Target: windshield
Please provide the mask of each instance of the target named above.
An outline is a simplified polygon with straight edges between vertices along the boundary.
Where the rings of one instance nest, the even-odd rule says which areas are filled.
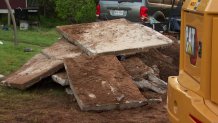
[[[142,2],[142,0],[126,0],[126,1],[130,1],[130,2]],[[120,0],[101,0],[101,1],[120,1]],[[121,0],[122,1],[122,0]]]

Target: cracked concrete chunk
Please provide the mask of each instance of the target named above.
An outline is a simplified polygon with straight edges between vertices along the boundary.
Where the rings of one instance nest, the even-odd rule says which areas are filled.
[[[73,92],[70,87],[67,87],[65,90],[65,92],[69,95],[74,95]]]
[[[136,57],[130,57],[126,59],[127,60],[121,61],[121,62],[123,66],[128,73],[130,76],[131,74],[132,79],[135,80],[142,80],[144,78],[145,74],[152,73],[154,73],[154,70],[150,67],[144,64],[142,60],[140,58]]]
[[[167,87],[167,83],[157,77],[158,75],[159,77],[159,70],[156,65],[152,65],[153,69],[144,64],[139,58],[135,57],[131,57],[125,60],[126,61],[121,61],[121,62],[125,69],[131,76],[138,88],[143,90],[148,89],[152,90],[158,93],[162,94],[166,93]]]
[[[0,74],[0,81],[4,79],[5,76]]]
[[[68,86],[69,84],[69,83],[66,71],[62,71],[64,72],[60,72],[53,75],[52,76],[53,81],[63,86]]]
[[[88,111],[93,110],[97,111],[117,109],[125,109],[137,107],[144,105],[147,103],[145,98],[134,84],[131,78],[120,63],[115,56],[101,56],[93,57],[81,56],[73,59],[69,58],[64,60],[65,69],[66,69],[70,84],[70,86],[73,91],[75,97],[82,111]],[[124,103],[128,101],[130,103]]]
[[[118,19],[116,20],[106,21],[90,23],[82,24],[78,24],[62,26],[58,26],[57,29],[59,32],[61,34],[67,39],[79,47],[86,53],[89,55],[97,55],[102,54],[107,55],[111,54],[115,55],[126,54],[131,54],[141,52],[147,50],[148,48],[161,47],[165,46],[170,45],[172,44],[172,40],[158,32],[152,29],[141,24],[129,22],[124,19]]]

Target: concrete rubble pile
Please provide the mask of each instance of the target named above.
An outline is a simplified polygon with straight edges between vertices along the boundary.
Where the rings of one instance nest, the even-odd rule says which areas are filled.
[[[107,21],[84,24],[80,24],[61,26],[57,27],[58,32],[64,37],[51,46],[45,49],[39,54],[35,56],[14,73],[6,77],[1,81],[1,85],[7,86],[20,89],[26,89],[39,82],[46,77],[51,77],[54,81],[62,86],[66,86],[66,91],[74,96],[81,110],[86,111],[99,111],[117,109],[128,109],[142,106],[148,103],[148,100],[141,94],[140,90],[145,91],[149,89],[160,94],[166,93],[167,84],[163,81],[159,79],[159,72],[156,66],[150,67],[146,65],[137,57],[125,57],[137,53],[145,52],[152,48],[162,47],[171,45],[172,41],[168,38],[157,32],[145,26],[127,21],[123,19],[119,19],[117,20]],[[124,56],[124,59],[118,59],[118,56]]]

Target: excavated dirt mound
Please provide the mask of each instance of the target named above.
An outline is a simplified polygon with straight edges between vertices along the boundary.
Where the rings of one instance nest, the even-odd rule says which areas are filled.
[[[146,65],[150,66],[157,65],[157,66],[160,71],[160,78],[165,81],[167,82],[169,76],[174,76],[178,75],[179,69],[179,45],[178,43],[174,43],[174,44],[166,48],[152,49],[145,53],[138,54],[135,56],[138,56]]]

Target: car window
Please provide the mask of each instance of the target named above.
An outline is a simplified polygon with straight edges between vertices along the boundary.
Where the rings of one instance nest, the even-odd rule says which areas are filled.
[[[142,0],[129,0],[129,1],[138,2],[142,2]],[[100,0],[103,1],[120,1],[118,0]],[[128,0],[127,0],[127,1],[128,1]]]
[[[163,0],[163,4],[165,4],[172,5],[173,1],[174,0]],[[175,5],[178,5],[179,1],[180,0],[175,0]]]
[[[163,0],[148,0],[148,2],[153,3],[162,3]]]

